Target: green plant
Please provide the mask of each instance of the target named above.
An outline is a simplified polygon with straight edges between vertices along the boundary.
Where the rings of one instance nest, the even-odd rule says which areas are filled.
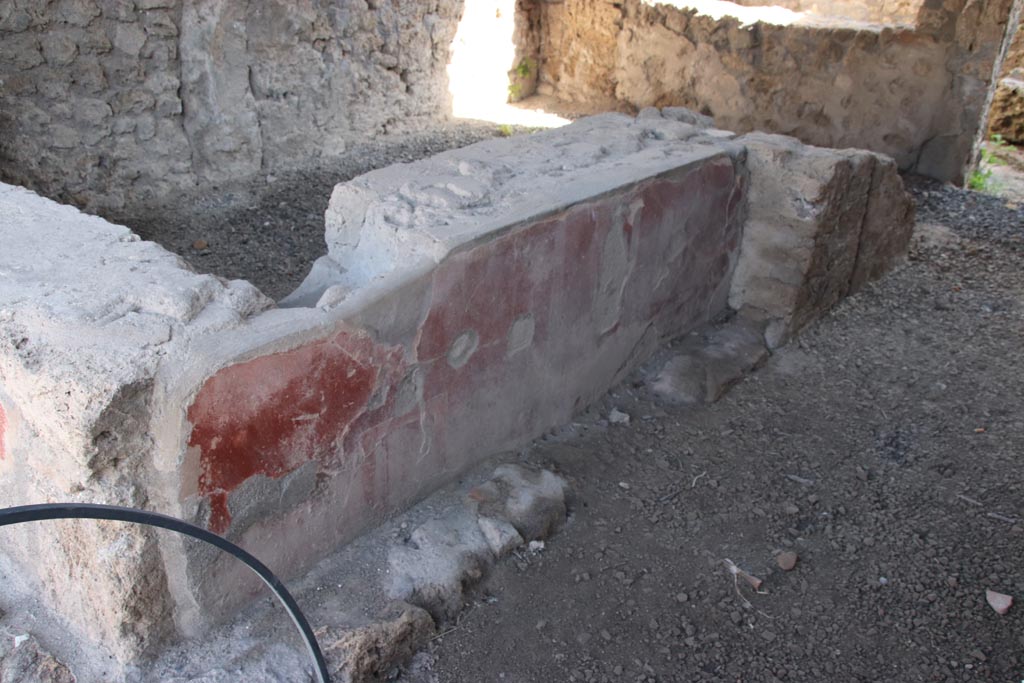
[[[990,185],[993,172],[991,169],[982,170],[980,166],[972,172],[968,179],[968,189],[981,192],[986,192],[990,190]]]
[[[525,58],[516,66],[515,71],[518,76],[522,78],[528,78],[533,70],[533,62],[529,58]]]
[[[510,124],[500,124],[498,127],[498,134],[502,137],[510,137],[514,134],[514,130]]]
[[[1000,158],[1000,154],[1012,152],[1017,149],[1006,142],[1002,135],[994,134],[988,143],[982,146],[980,153],[980,159],[977,167],[969,176],[967,185],[969,189],[981,192],[989,192],[995,190],[993,179],[993,167],[1004,166],[1005,162]]]
[[[509,101],[515,101],[519,99],[522,91],[520,84],[516,83],[512,83],[508,85]]]

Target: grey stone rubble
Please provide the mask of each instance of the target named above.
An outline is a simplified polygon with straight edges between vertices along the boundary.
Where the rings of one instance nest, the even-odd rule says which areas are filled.
[[[427,643],[457,620],[466,603],[480,598],[473,589],[495,564],[513,553],[529,553],[529,542],[548,539],[565,525],[571,498],[567,481],[551,472],[505,462],[474,487],[464,486],[437,494],[355,544],[364,546],[322,563],[296,588],[300,603],[314,597],[329,606],[315,605],[309,610],[311,617],[324,619],[328,623],[315,631],[328,662],[332,679],[340,683],[363,683],[388,679]],[[212,640],[197,646],[201,653],[182,663],[169,656],[160,657],[132,680],[189,683],[235,680],[240,676],[254,683],[277,683],[308,680],[298,642],[292,651],[267,652],[264,640],[281,636],[267,632],[265,608],[260,615],[244,615],[232,624],[234,630],[247,632],[245,639],[216,631]],[[483,529],[499,527],[507,537],[500,552],[492,550]],[[373,583],[356,592],[352,566],[363,565],[359,571]],[[272,657],[285,665],[268,671],[258,661]],[[213,654],[233,665],[206,668]],[[183,670],[176,678],[167,677],[173,668]],[[284,615],[277,612],[278,628]]]
[[[359,683],[383,678],[417,652],[438,629],[460,614],[471,590],[498,560],[533,541],[547,539],[566,523],[568,482],[547,470],[533,471],[512,463],[497,467],[492,478],[467,492],[464,505],[448,509],[442,516],[427,521],[413,529],[408,539],[391,546],[387,560],[386,595],[393,600],[368,624],[350,628],[326,628],[317,633],[331,662],[332,675],[341,683]]]
[[[76,678],[68,668],[40,646],[36,638],[31,634],[14,632],[0,628],[0,681],[7,683],[76,683]]]
[[[660,362],[656,358],[648,364],[661,367],[649,375],[648,386],[660,398],[671,403],[698,404],[715,402],[734,384],[766,362],[770,354],[765,342],[763,325],[745,318],[737,317],[723,324],[692,333],[660,355],[673,354],[668,359]]]
[[[493,478],[469,492],[469,508],[453,512],[450,516],[424,524],[413,531],[407,543],[393,548],[389,556],[391,579],[390,596],[420,605],[437,618],[449,618],[460,609],[465,587],[480,579],[494,561],[526,543],[546,539],[564,523],[567,514],[565,498],[567,482],[549,471],[531,472],[519,466],[505,465],[497,469]]]

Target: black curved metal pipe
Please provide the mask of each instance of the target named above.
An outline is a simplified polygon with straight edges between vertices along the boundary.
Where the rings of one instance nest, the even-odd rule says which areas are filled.
[[[262,563],[254,556],[228,540],[205,529],[179,519],[162,514],[115,506],[82,503],[64,504],[57,503],[20,506],[0,509],[0,527],[21,523],[59,519],[97,519],[141,524],[169,530],[206,542],[228,553],[243,562],[259,576],[284,606],[301,635],[314,662],[314,667],[319,683],[330,683],[330,677],[325,659],[313,632],[295,600],[281,581]]]

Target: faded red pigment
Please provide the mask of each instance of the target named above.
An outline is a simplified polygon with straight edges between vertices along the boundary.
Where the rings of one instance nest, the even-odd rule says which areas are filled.
[[[231,526],[228,496],[251,476],[282,477],[308,462],[319,462],[321,475],[351,477],[358,487],[360,505],[383,512],[409,501],[472,462],[476,456],[550,427],[551,416],[566,415],[614,379],[615,366],[606,360],[605,377],[594,378],[588,365],[624,328],[630,335],[647,326],[657,334],[686,332],[717,311],[708,310],[728,275],[739,235],[738,196],[743,195],[730,160],[723,157],[688,172],[651,180],[624,192],[577,205],[446,258],[429,277],[430,303],[411,346],[372,340],[367,333],[348,327],[325,340],[225,367],[205,383],[187,414],[193,426],[190,445],[201,450],[198,489],[211,505],[210,528],[221,534]],[[599,301],[605,248],[618,229],[632,264],[622,283],[618,301]],[[575,385],[553,386],[510,412],[503,395],[527,392],[522,383],[537,382],[545,371],[580,378]],[[529,351],[509,353],[509,333],[516,321],[528,318],[534,327]],[[400,384],[416,368],[422,381],[418,401],[396,405]],[[460,338],[473,340],[464,357],[451,357],[454,342]],[[607,306],[613,304],[615,319],[606,319]]]
[[[2,405],[0,405],[0,460],[5,459],[6,455],[6,439],[7,419],[6,414]]]
[[[221,534],[229,527],[231,518],[227,505],[227,495],[246,479],[256,475],[279,479],[311,459],[325,460],[336,450],[335,445],[348,426],[365,408],[375,388],[378,371],[369,353],[360,359],[358,351],[370,344],[345,332],[330,338],[288,351],[257,358],[222,369],[204,384],[187,414],[193,428],[189,445],[201,449],[199,487],[200,493],[208,497],[211,508],[209,529]]]

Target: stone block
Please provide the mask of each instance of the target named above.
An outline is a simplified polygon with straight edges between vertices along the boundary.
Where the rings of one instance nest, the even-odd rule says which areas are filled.
[[[327,547],[341,542],[380,515],[413,501],[485,455],[514,447],[564,421],[599,396],[665,339],[704,322],[724,308],[742,221],[742,185],[733,153],[681,121],[659,119],[654,123],[615,115],[596,117],[555,132],[478,144],[416,163],[376,171],[336,187],[327,214],[328,253],[280,313],[321,319],[320,331],[298,334],[216,361],[220,368],[199,385],[179,390],[187,398],[187,451],[182,466],[183,496],[213,529],[262,543],[298,518]],[[236,489],[251,476],[276,481],[311,460],[321,473],[319,489],[309,500],[250,527],[240,527],[231,512]],[[298,571],[312,559],[298,534],[293,543],[266,544],[267,559]],[[220,573],[197,562],[186,583],[203,592],[200,603],[216,609]],[[526,539],[540,532],[509,519]],[[225,582],[243,579],[224,573]]]
[[[0,184],[0,234],[7,247],[0,254],[0,370],[0,400],[3,426],[0,450],[0,496],[6,505],[60,501],[105,503],[141,507],[151,504],[146,486],[152,440],[149,434],[154,374],[172,337],[238,320],[270,303],[247,283],[227,283],[188,271],[177,257],[119,227],[42,198],[23,189]],[[172,606],[155,534],[143,528],[83,521],[9,527],[0,531],[4,556],[21,565],[24,578],[78,629],[125,660],[160,642],[171,626]]]
[[[793,138],[755,133],[737,139],[747,148],[750,183],[749,215],[745,228],[741,252],[730,295],[730,306],[746,314],[769,322],[769,343],[773,348],[822,315],[852,291],[890,269],[906,250],[913,225],[913,207],[891,160],[870,152],[854,150],[829,150],[803,145]]]
[[[1015,144],[1024,144],[1024,81],[1016,78],[1004,78],[999,82],[994,95],[991,107],[989,123],[989,135],[1001,135],[1007,142]]]
[[[387,680],[395,667],[412,656],[417,651],[425,645],[435,632],[434,622],[425,610],[403,603],[392,603],[371,623],[344,628],[324,629],[317,634],[325,655],[332,664],[331,677],[339,683],[361,683],[365,681]]]

